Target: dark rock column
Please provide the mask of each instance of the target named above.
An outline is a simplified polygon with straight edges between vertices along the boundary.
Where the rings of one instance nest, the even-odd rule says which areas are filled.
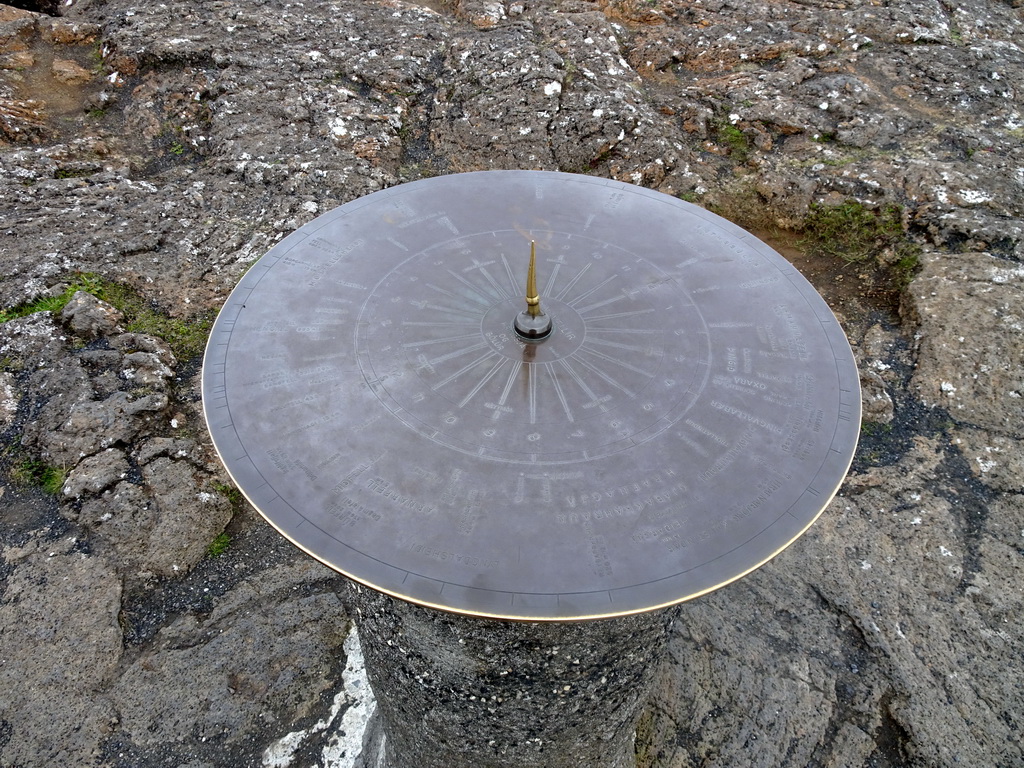
[[[349,606],[357,620],[369,680],[378,704],[376,736],[364,748],[364,763],[375,766],[381,730],[385,741],[383,765],[389,768],[622,768],[635,765],[634,738],[636,726],[663,661],[668,629],[678,613],[678,608],[620,618],[568,623],[499,621],[453,614],[395,600],[372,590],[351,586]]]

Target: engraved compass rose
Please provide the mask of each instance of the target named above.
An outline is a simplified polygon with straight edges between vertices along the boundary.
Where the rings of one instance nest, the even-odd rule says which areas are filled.
[[[859,378],[848,343],[827,305],[787,261],[741,229],[701,209],[660,193],[605,179],[545,172],[497,171],[437,177],[374,193],[324,214],[279,243],[244,275],[215,323],[203,364],[204,411],[218,452],[242,492],[285,537],[338,571],[376,589],[421,604],[474,615],[533,620],[577,619],[628,614],[681,602],[731,582],[767,561],[799,536],[825,508],[849,467],[859,429]]]
[[[358,360],[369,387],[403,424],[440,445],[492,459],[533,464],[576,462],[627,449],[666,430],[684,414],[704,385],[708,372],[708,336],[698,309],[675,282],[642,257],[604,242],[565,232],[537,231],[541,263],[550,268],[541,293],[550,325],[544,335],[526,339],[515,329],[524,313],[521,269],[522,234],[506,228],[435,243],[396,266],[367,297],[357,325]],[[665,310],[684,319],[685,332],[677,333],[660,326]],[[398,308],[405,310],[393,323],[386,318]],[[636,290],[637,280],[651,289]]]

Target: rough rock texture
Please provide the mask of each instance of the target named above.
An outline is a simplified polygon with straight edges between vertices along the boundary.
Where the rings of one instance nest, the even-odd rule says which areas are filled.
[[[920,360],[911,384],[920,400],[927,405],[945,407],[955,419],[998,432],[1019,435],[1024,432],[1024,345],[997,343],[1003,339],[1012,340],[1024,331],[1024,308],[1019,300],[1024,282],[1024,264],[1001,260],[987,253],[964,253],[954,255],[930,254],[910,290],[910,308],[922,330],[920,344]],[[959,311],[950,313],[949,306],[959,306]]]
[[[7,736],[2,759],[7,765],[88,764],[98,760],[103,744],[117,722],[116,711],[107,697],[96,694],[117,676],[122,653],[122,634],[118,621],[122,590],[113,568],[103,559],[88,556],[84,542],[66,533],[58,537],[35,536],[22,546],[4,547],[3,564],[11,572],[5,580],[0,625],[5,629],[0,635],[0,711],[4,712]],[[54,733],[64,734],[65,738],[53,738]]]
[[[182,742],[182,736],[249,754],[248,760],[229,763],[230,750],[220,759],[210,750],[216,764],[246,764],[261,745],[252,743],[251,731],[282,721],[292,723],[309,717],[329,692],[339,672],[338,660],[347,625],[337,619],[340,607],[328,575],[313,563],[303,561],[267,569],[239,584],[204,611],[183,615],[161,628],[151,642],[123,665],[109,695],[120,716],[122,748],[136,752],[135,764],[147,764],[170,744]]]
[[[205,766],[278,765],[268,748],[295,732],[313,733],[285,763],[325,766],[328,717],[345,668],[342,645],[349,621],[332,574],[277,538],[230,488],[204,433],[198,391],[199,357],[173,345],[169,325],[138,329],[97,301],[80,296],[60,314],[36,303],[103,280],[133,292],[149,310],[188,328],[220,304],[243,271],[279,238],[331,207],[383,187],[435,173],[498,167],[557,169],[622,179],[682,196],[766,233],[816,283],[846,325],[861,364],[867,420],[851,477],[815,527],[786,553],[739,583],[687,606],[669,644],[674,659],[637,734],[640,766],[1021,766],[1024,521],[1021,322],[1024,288],[1024,11],[1016,0],[869,2],[865,0],[435,0],[223,1],[25,0],[0,12],[0,309],[26,307],[0,327],[0,765]],[[849,201],[893,211],[920,252],[920,266],[898,303],[865,263],[847,264],[803,254],[780,230],[800,230],[815,208]],[[882,253],[884,268],[899,267],[899,251]]]
[[[1019,495],[1000,504],[984,504],[985,494],[972,494],[962,458],[944,439],[917,437],[908,453],[895,464],[854,476],[820,521],[799,545],[741,583],[687,607],[674,650],[680,662],[671,681],[666,679],[658,710],[660,759],[667,765],[769,765],[782,763],[794,765],[1016,765],[1022,760],[1016,729],[1021,717],[1022,680],[1006,670],[1018,668],[1022,634],[1017,617],[1022,606],[1021,515]]]
[[[124,317],[116,308],[84,291],[77,291],[61,312],[61,319],[72,332],[87,339],[93,339],[103,335],[111,335],[122,330],[119,324]]]
[[[679,609],[675,609],[589,623],[565,624],[495,621],[455,615],[400,602],[367,589],[354,588],[349,591],[350,610],[358,611],[360,638],[386,739],[384,747],[388,768],[417,765],[422,768],[554,768],[589,765],[623,768],[634,765],[634,732],[654,679],[662,673],[667,633]]]

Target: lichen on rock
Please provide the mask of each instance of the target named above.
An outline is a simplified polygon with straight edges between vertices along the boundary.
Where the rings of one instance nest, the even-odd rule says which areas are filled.
[[[1020,3],[980,0],[953,6],[924,0],[885,5],[854,0],[748,1],[525,0],[137,3],[130,0],[76,0],[46,5],[55,16],[0,7],[0,437],[0,627],[0,764],[25,765],[259,765],[267,746],[326,719],[344,670],[343,643],[350,624],[331,573],[277,539],[231,485],[205,436],[198,386],[199,354],[175,352],[154,328],[130,330],[127,316],[85,292],[60,311],[40,307],[85,274],[131,290],[145,307],[179,323],[216,309],[252,262],[313,216],[373,191],[436,173],[493,168],[562,170],[638,183],[722,212],[785,247],[841,316],[863,370],[866,427],[849,481],[804,538],[756,574],[686,606],[670,645],[675,660],[652,701],[637,748],[644,768],[691,765],[1019,765],[1020,748],[1022,467],[1021,330],[1024,248],[1024,62]],[[814,211],[844,206],[872,216],[894,211],[901,240],[852,263],[809,254],[798,242]],[[64,473],[56,495],[25,482],[25,466]],[[316,732],[295,760],[322,765],[327,733]],[[227,529],[232,543],[214,558],[207,547]]]

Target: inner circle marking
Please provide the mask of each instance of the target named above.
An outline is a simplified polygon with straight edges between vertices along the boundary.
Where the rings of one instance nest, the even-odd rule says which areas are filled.
[[[583,345],[586,335],[586,325],[583,319],[573,308],[561,301],[550,299],[544,300],[544,312],[552,318],[552,331],[547,337],[534,341],[523,340],[515,331],[513,325],[514,319],[523,304],[522,300],[512,299],[497,304],[486,312],[481,322],[481,332],[484,338],[497,353],[509,359],[537,363],[551,362],[571,356]]]
[[[360,311],[357,358],[368,386],[387,409],[405,425],[434,442],[465,453],[507,462],[567,463],[628,450],[664,431],[687,411],[705,386],[710,354],[703,317],[679,284],[666,285],[663,273],[648,260],[615,245],[567,233],[548,231],[537,233],[538,279],[543,309],[554,321],[551,336],[533,342],[520,338],[512,324],[525,305],[521,257],[523,234],[509,230],[464,235],[432,246],[402,261],[378,283]],[[396,303],[404,309],[398,322],[391,308]]]

